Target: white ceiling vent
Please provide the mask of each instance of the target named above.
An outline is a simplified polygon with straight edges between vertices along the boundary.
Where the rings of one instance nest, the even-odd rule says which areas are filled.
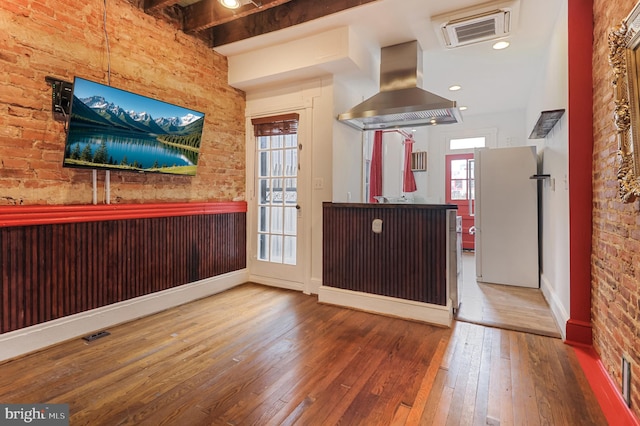
[[[442,44],[448,48],[453,48],[490,40],[507,37],[513,31],[516,20],[519,2],[515,1],[495,1],[433,17],[432,22]]]

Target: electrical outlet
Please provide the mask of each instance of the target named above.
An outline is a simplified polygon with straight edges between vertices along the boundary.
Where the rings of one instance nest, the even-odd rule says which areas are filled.
[[[623,355],[622,360],[622,394],[623,398],[628,406],[630,407],[630,390],[631,374],[630,363]]]

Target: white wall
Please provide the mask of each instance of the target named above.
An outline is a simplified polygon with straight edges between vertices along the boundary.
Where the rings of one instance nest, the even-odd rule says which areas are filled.
[[[336,79],[334,83],[334,99],[335,103],[332,115],[333,122],[331,127],[333,131],[333,138],[329,141],[333,146],[332,166],[333,178],[336,183],[333,187],[332,199],[327,201],[342,202],[366,202],[362,187],[363,177],[363,143],[366,133],[357,130],[335,120],[334,118],[341,113],[346,111],[354,105],[362,101],[363,97],[360,91],[356,90],[346,82]],[[373,81],[369,90],[373,90]]]
[[[544,181],[542,193],[542,256],[541,287],[564,337],[566,332],[565,325],[569,318],[570,300],[569,249],[569,185],[567,181],[568,171],[568,137],[567,112],[542,142],[543,150],[542,156],[543,174],[551,174],[551,179]],[[568,94],[567,5],[565,1],[552,34],[547,61],[541,71],[539,80],[532,90],[532,94],[527,113],[527,129],[531,130],[538,118],[541,111],[568,108]]]

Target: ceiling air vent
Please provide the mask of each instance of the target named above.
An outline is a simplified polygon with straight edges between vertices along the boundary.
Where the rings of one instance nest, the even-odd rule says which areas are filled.
[[[506,37],[512,32],[518,5],[517,1],[501,1],[488,3],[475,7],[463,9],[459,11],[433,17],[432,21],[439,38],[444,46],[448,48],[453,48],[485,41]]]

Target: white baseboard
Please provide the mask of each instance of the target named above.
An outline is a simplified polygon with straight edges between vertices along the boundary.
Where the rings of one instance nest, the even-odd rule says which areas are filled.
[[[128,300],[110,305],[6,333],[0,335],[0,361],[8,359],[44,348],[63,341],[82,336],[119,324],[152,314],[186,303],[221,292],[247,282],[248,272],[245,269],[218,276],[209,278],[192,283]]]
[[[329,287],[325,286],[320,286],[318,294],[319,302],[351,308],[369,312],[382,314],[397,317],[421,321],[428,323],[450,327],[452,322],[452,310],[450,306],[443,306],[365,293]]]
[[[543,274],[541,277],[541,283],[540,287],[544,297],[549,305],[553,316],[560,331],[563,340],[566,340],[566,324],[570,317],[566,310],[559,299],[554,289]]]
[[[315,278],[311,278],[310,282],[310,286],[308,289],[308,294],[318,294],[320,289],[322,285],[322,279]]]
[[[257,275],[250,275],[248,278],[249,281],[255,283],[280,288],[292,290],[303,291],[304,287],[302,283],[293,281],[290,281]]]

